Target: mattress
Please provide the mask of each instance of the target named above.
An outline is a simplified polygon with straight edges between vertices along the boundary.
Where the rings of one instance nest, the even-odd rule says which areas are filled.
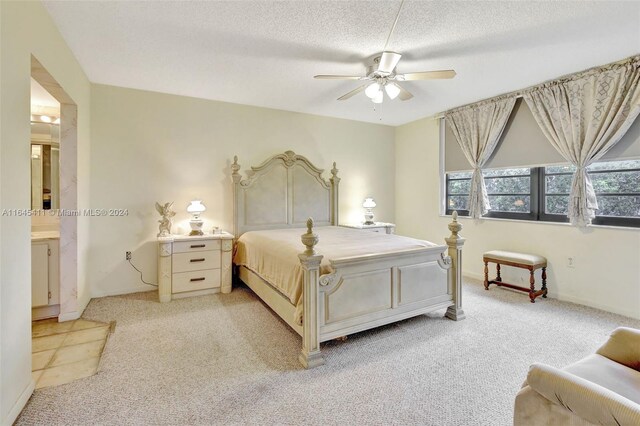
[[[237,241],[234,256],[234,264],[246,267],[274,287],[296,307],[295,322],[301,325],[302,317],[302,293],[303,271],[298,255],[306,249],[299,238],[307,231],[303,227],[277,230],[252,231],[244,233]],[[437,246],[431,242],[395,235],[390,235],[342,227],[328,226],[314,228],[314,232],[318,235],[319,241],[315,248],[317,253],[324,255],[320,268],[320,274],[332,273],[330,260],[376,254],[383,254]]]

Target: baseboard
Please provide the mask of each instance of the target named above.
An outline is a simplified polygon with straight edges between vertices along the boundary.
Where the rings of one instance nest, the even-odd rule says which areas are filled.
[[[56,303],[56,305],[36,307],[32,308],[32,321],[50,318],[58,317],[60,312],[60,305]]]
[[[78,306],[78,311],[80,316],[82,316],[83,313],[86,308],[91,300],[91,298],[87,298],[85,302],[80,306]]]
[[[480,274],[474,273],[463,272],[463,277],[466,278],[471,278],[477,280],[484,281],[484,275]]]
[[[35,389],[35,381],[31,380],[28,385],[21,394],[16,402],[8,413],[6,418],[2,420],[1,425],[12,425],[16,420],[28,401]]]
[[[80,318],[81,314],[81,312],[77,311],[73,311],[71,312],[63,313],[58,316],[58,322],[72,321],[73,320]]]
[[[125,288],[127,289],[117,289],[104,291],[100,291],[93,293],[91,298],[95,298],[112,296],[116,296],[126,294],[143,292],[152,291],[158,291],[157,287],[153,286],[145,285],[138,285],[140,286]]]
[[[76,311],[65,313],[58,315],[58,321],[61,322],[69,321],[77,319],[81,317],[83,313],[91,299],[89,298],[86,302],[81,305],[83,306],[78,306],[78,307],[77,311]]]
[[[564,301],[581,305],[624,316],[635,319],[640,319],[640,315],[637,311],[625,309],[620,309],[619,307],[598,303],[579,298],[580,297],[569,296],[553,292],[549,292],[549,296],[558,300]]]
[[[560,301],[564,301],[581,305],[628,317],[636,319],[640,319],[640,316],[638,312],[631,309],[622,309],[618,307],[600,303],[594,303],[593,301],[556,292],[554,289],[549,289],[548,296],[550,298],[556,299]],[[478,280],[484,283],[484,275],[475,273],[463,273],[463,277]]]

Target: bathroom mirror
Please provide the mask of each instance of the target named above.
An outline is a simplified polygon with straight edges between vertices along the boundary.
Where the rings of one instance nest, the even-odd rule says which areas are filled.
[[[32,209],[59,209],[59,190],[59,125],[55,123],[31,122],[31,205]]]

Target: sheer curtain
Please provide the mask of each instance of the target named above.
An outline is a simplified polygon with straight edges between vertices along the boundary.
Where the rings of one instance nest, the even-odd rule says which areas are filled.
[[[562,156],[577,168],[573,176],[568,211],[568,216],[572,224],[582,227],[590,224],[598,207],[595,193],[586,167],[603,156],[609,149],[615,145],[626,132],[640,112],[640,55],[624,62],[578,74],[566,79],[545,84],[532,89],[523,95],[538,124],[549,141]]]
[[[445,119],[453,133],[467,160],[473,168],[469,198],[469,215],[474,218],[479,218],[490,210],[490,205],[482,173],[482,168],[490,158],[502,133],[515,104],[516,96],[509,97],[476,104],[458,109],[445,113]]]

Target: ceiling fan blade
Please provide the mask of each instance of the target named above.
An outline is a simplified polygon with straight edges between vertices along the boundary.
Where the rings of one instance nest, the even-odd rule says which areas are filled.
[[[363,78],[364,77],[358,76],[338,75],[317,75],[313,77],[316,79],[328,79],[347,80],[359,80]]]
[[[398,95],[398,98],[403,101],[409,100],[409,99],[413,98],[413,96],[410,92],[403,88],[399,85],[395,84],[399,87],[400,91]]]
[[[456,76],[456,72],[453,70],[439,70],[435,71],[430,71],[401,74],[397,74],[398,80],[405,81],[419,80],[440,79],[450,79]]]
[[[381,73],[387,74],[391,74],[395,68],[399,61],[402,55],[394,52],[389,52],[385,51],[381,55],[377,71]]]
[[[367,85],[365,84],[366,85],[361,85],[361,86],[357,88],[338,98],[338,100],[344,100],[348,99],[357,94],[361,92],[365,89]]]

